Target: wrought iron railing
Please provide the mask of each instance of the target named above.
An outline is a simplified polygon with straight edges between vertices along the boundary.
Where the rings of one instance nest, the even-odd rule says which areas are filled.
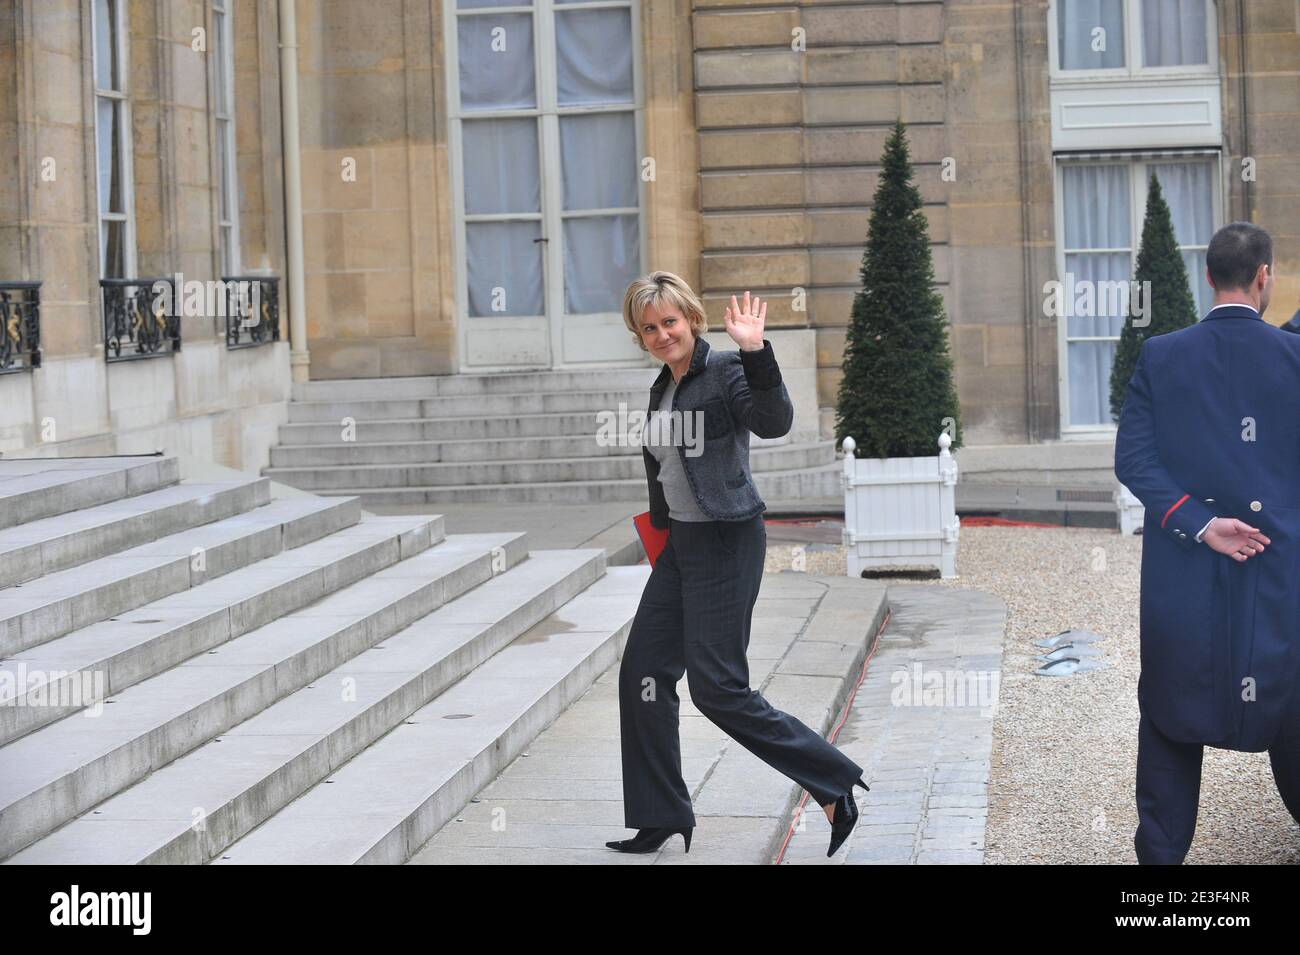
[[[222,276],[227,292],[226,323],[226,342],[229,349],[251,347],[281,340],[278,303],[278,276],[270,275]]]
[[[105,357],[109,362],[154,357],[181,351],[181,326],[174,280],[170,278],[119,279],[105,278],[100,280],[103,302]],[[166,289],[157,288],[160,282]]]
[[[41,281],[0,282],[0,374],[20,371],[39,367],[41,363],[39,297]]]

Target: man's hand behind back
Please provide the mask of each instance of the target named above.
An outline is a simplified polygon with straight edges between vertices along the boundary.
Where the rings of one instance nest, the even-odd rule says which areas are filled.
[[[1217,552],[1227,555],[1240,562],[1244,562],[1249,557],[1263,551],[1265,546],[1271,543],[1270,539],[1258,529],[1238,519],[1225,517],[1217,517],[1210,523],[1201,540]]]

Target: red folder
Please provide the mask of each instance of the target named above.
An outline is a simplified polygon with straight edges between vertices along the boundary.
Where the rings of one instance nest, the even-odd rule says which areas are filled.
[[[652,569],[667,542],[670,530],[655,528],[650,520],[650,515],[648,511],[634,516],[633,521]]]

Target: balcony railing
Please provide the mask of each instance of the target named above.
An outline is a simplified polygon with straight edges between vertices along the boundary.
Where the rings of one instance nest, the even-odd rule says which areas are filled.
[[[181,326],[173,278],[100,279],[103,298],[105,357],[109,362],[155,357],[181,350]],[[154,290],[157,283],[165,284],[168,291]]]
[[[41,363],[39,299],[40,281],[0,282],[0,374],[21,371],[39,367]]]
[[[229,349],[251,347],[281,340],[278,303],[278,277],[273,275],[242,275],[238,276],[223,276],[222,280],[226,285],[228,299],[226,311],[226,342]]]

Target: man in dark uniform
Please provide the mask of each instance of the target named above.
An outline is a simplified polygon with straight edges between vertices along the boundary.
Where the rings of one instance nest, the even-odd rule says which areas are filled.
[[[1115,448],[1115,474],[1145,504],[1140,605],[1141,672],[1138,689],[1140,715],[1136,788],[1139,822],[1134,842],[1139,863],[1179,864],[1186,855],[1195,831],[1203,747],[1269,753],[1276,784],[1288,810],[1300,822],[1300,694],[1295,691],[1300,669],[1300,484],[1295,471],[1300,458],[1300,336],[1284,333],[1262,319],[1274,285],[1272,242],[1265,230],[1237,221],[1215,232],[1207,251],[1207,278],[1215,291],[1214,306],[1198,324],[1144,341],[1122,408]]]

